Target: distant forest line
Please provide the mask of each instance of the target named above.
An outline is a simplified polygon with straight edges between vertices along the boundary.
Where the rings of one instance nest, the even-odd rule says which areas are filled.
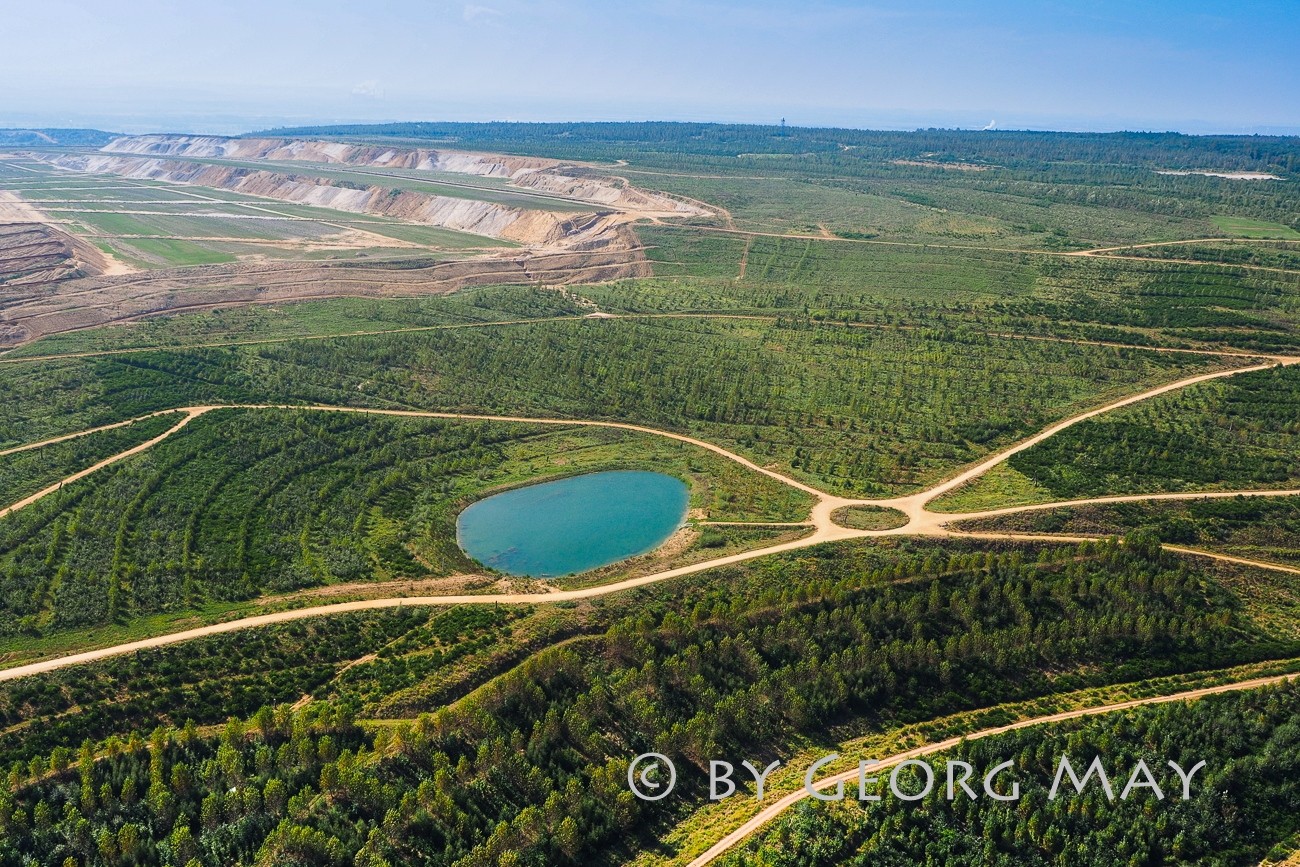
[[[524,123],[401,122],[382,124],[325,125],[277,128],[247,134],[251,137],[354,137],[420,139],[467,148],[508,148],[513,144],[561,158],[595,158],[609,148],[668,153],[731,156],[758,154],[838,155],[846,161],[924,157],[940,162],[960,159],[1017,168],[1057,162],[1119,163],[1144,166],[1251,171],[1295,171],[1300,157],[1300,136],[1203,136],[1166,132],[1073,133],[1069,132],[935,129],[895,131],[729,124],[662,122]]]

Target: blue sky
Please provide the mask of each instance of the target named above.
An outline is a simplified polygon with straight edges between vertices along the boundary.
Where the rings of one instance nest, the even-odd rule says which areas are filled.
[[[707,0],[479,0],[471,3],[418,0],[163,2],[159,0],[43,0],[11,4],[0,21],[0,125],[94,125],[131,131],[153,128],[227,132],[280,123],[323,121],[677,119],[878,127],[982,126],[994,119],[1000,128],[1177,129],[1194,132],[1300,132],[1300,0],[1076,0],[1067,3],[1042,0],[879,0],[875,2],[711,2]]]

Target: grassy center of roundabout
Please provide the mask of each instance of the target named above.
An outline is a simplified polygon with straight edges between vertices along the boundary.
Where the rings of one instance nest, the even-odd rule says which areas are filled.
[[[838,525],[857,530],[887,530],[899,528],[909,523],[907,515],[901,511],[887,507],[860,505],[844,507],[836,510],[831,514],[832,521]]]

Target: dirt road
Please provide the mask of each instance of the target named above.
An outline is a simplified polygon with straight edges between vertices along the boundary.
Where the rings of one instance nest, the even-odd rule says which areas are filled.
[[[104,431],[125,427],[142,420],[168,414],[174,413],[179,411],[169,409],[122,421],[51,438],[44,440],[6,449],[0,451],[0,457],[39,448]]]
[[[1025,720],[957,736],[901,752],[879,760],[872,770],[889,769],[911,759],[917,759],[953,749],[965,741],[987,738],[1022,729],[1152,705],[1183,701],[1191,701],[1214,695],[1254,689],[1287,682],[1300,678],[1298,674],[1286,674],[1191,690],[1160,696],[1148,697],[1095,707],[1077,709]],[[691,862],[687,867],[705,867],[761,828],[775,820],[791,807],[811,796],[804,789],[800,789],[774,802]],[[833,789],[840,784],[852,784],[858,780],[859,771],[855,768],[823,779],[813,785],[818,792]]]
[[[983,516],[979,513],[961,514],[934,513],[925,508],[929,502],[973,480],[1013,456],[1042,442],[1060,432],[1081,422],[1127,406],[1199,383],[1272,368],[1276,366],[1300,363],[1300,357],[1278,356],[1260,364],[1197,375],[1152,388],[1061,421],[959,473],[949,479],[922,492],[905,497],[864,501],[863,504],[883,506],[903,511],[912,520],[904,527],[913,533],[927,533],[944,532],[948,523]],[[1048,508],[1047,503],[1033,507],[1012,507],[999,514],[1009,514],[1029,508]],[[1090,503],[1097,500],[1074,501],[1075,506]]]
[[[1087,505],[1101,505],[1137,502],[1191,500],[1243,497],[1261,497],[1300,496],[1300,489],[1258,489],[1234,491],[1171,492],[1111,496],[1004,507],[980,511],[945,515],[950,520],[966,521],[984,518],[997,517],[1025,512],[1075,507]]]
[[[805,538],[757,550],[749,551],[606,585],[550,593],[414,596],[353,601],[279,612],[220,623],[0,670],[0,681],[7,681],[148,649],[180,643],[198,638],[303,619],[363,611],[404,607],[479,604],[508,604],[512,605],[549,604],[593,598],[691,574],[813,544]]]
[[[493,604],[545,604],[603,596],[761,557],[829,542],[880,536],[917,535],[1013,540],[1084,541],[1090,537],[1037,536],[1010,533],[976,534],[953,530],[951,525],[963,520],[1061,506],[1055,503],[969,513],[944,514],[927,511],[926,504],[937,496],[975,478],[1010,457],[1085,419],[1193,384],[1285,364],[1300,363],[1300,358],[1270,357],[1266,363],[1194,376],[1156,387],[1066,419],[923,492],[904,498],[864,500],[834,496],[700,438],[628,423],[606,421],[344,407],[261,404],[201,405],[171,409],[185,416],[165,433],[102,461],[0,511],[0,517],[31,504],[104,467],[141,452],[176,433],[196,417],[221,409],[253,411],[268,409],[566,426],[605,427],[664,437],[704,449],[814,497],[808,523],[814,531],[803,538],[613,583],[576,590],[537,594],[436,595],[377,599],[317,606],[230,621],[0,670],[0,682],[129,653],[222,633],[294,620],[363,610],[418,605]],[[858,505],[883,506],[905,512],[909,523],[889,530],[856,530],[835,524],[831,516],[837,509]],[[1257,567],[1293,571],[1289,567],[1221,555],[1219,559]],[[1122,500],[1197,498],[1197,494],[1130,496]],[[1253,491],[1240,493],[1251,496],[1289,496],[1296,491]],[[30,449],[80,435],[70,434],[10,450]],[[1064,505],[1085,505],[1117,498],[1067,501]],[[1238,492],[1214,492],[1212,496],[1235,496]],[[1202,556],[1208,552],[1176,549]]]
[[[161,434],[122,452],[106,458],[87,468],[72,474],[61,480],[0,510],[0,518],[4,517],[61,490],[67,484],[73,483],[103,468],[148,449],[182,429],[194,419],[208,410],[201,408],[190,408],[181,411],[184,415],[180,422]],[[54,440],[68,439],[65,437]]]

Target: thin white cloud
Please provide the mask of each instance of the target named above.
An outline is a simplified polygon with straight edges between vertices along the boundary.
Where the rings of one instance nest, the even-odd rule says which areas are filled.
[[[887,9],[855,2],[844,3],[809,0],[805,3],[766,6],[730,0],[657,0],[650,6],[663,18],[685,20],[715,26],[787,33],[792,32],[816,32],[841,28],[877,25],[886,21],[912,18],[914,13],[906,10]]]
[[[477,4],[466,4],[463,8],[463,17],[465,21],[472,23],[493,23],[504,15],[501,11],[493,8]]]
[[[353,95],[376,99],[384,99],[384,92],[377,80],[372,79],[361,82],[352,87],[351,92]]]

